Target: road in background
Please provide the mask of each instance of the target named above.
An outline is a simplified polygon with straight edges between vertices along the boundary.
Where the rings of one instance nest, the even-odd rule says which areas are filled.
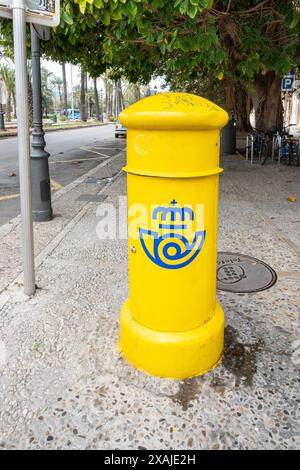
[[[50,154],[49,163],[52,192],[65,186],[103,161],[104,159],[112,156],[119,152],[125,145],[125,139],[115,139],[112,125],[61,131],[45,134],[47,144],[46,149]],[[20,213],[17,144],[17,138],[0,139],[0,226],[7,222]]]

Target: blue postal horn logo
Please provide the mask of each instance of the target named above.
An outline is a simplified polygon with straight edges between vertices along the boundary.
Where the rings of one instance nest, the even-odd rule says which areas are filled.
[[[206,231],[191,231],[192,224],[194,220],[194,213],[192,209],[188,207],[175,207],[177,203],[174,199],[169,207],[161,206],[154,209],[152,213],[152,221],[158,225],[158,230],[154,231],[142,228],[139,228],[139,236],[144,251],[150,260],[160,267],[170,269],[178,269],[188,265],[195,259],[203,247]]]

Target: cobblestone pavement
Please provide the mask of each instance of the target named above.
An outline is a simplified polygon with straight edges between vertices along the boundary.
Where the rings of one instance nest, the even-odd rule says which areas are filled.
[[[286,200],[291,195],[300,199],[300,172],[298,168],[249,166],[240,156],[223,157],[224,172],[221,177],[219,232],[219,250],[251,255],[271,265],[277,273],[278,281],[270,290],[249,294],[217,293],[226,314],[225,355],[222,364],[204,376],[182,381],[162,380],[135,370],[120,355],[117,348],[120,308],[127,295],[127,240],[99,240],[96,234],[99,217],[96,213],[99,203],[92,196],[101,195],[118,209],[118,197],[126,193],[125,176],[118,173],[124,161],[124,152],[105,165],[99,166],[89,175],[57,193],[54,205],[56,216],[52,223],[35,225],[37,284],[39,288],[35,297],[27,298],[22,293],[20,271],[20,228],[17,220],[0,231],[0,382],[1,391],[0,414],[0,444],[3,448],[50,449],[287,449],[299,449],[299,375],[300,353],[299,320],[300,291],[299,287],[300,205]]]

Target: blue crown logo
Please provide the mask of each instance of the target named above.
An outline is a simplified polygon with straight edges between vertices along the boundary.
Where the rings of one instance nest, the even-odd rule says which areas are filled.
[[[199,231],[194,233],[193,241],[189,241],[183,232],[188,229],[188,224],[194,221],[195,217],[192,209],[188,207],[181,207],[177,206],[177,202],[174,198],[170,203],[170,206],[160,206],[155,208],[152,213],[152,220],[157,221],[159,230],[165,232],[160,235],[158,231],[153,231],[139,227],[139,235],[142,247],[145,253],[151,261],[161,267],[169,269],[177,269],[188,265],[195,259],[203,247],[206,231]]]
[[[159,229],[186,229],[187,225],[182,222],[189,221],[194,221],[194,213],[191,208],[183,207],[184,208],[178,207],[173,207],[178,203],[173,199],[171,202],[172,207],[168,207],[162,206],[158,207],[153,210],[152,219],[157,221],[160,214],[160,218]],[[164,223],[162,222],[169,222],[170,223]]]

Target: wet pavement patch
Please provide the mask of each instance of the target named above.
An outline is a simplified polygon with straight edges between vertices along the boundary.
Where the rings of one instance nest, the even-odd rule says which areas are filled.
[[[201,390],[202,382],[202,377],[196,377],[180,381],[178,390],[176,394],[168,396],[174,403],[181,405],[183,410],[187,411],[190,406],[191,408],[191,401],[195,400],[198,397]]]
[[[240,385],[253,386],[253,378],[257,371],[256,358],[256,353],[262,350],[264,343],[261,339],[254,343],[242,343],[238,341],[238,333],[236,329],[231,326],[227,326],[225,329],[225,335],[224,358],[222,363],[225,368],[235,376],[235,384],[238,388]]]
[[[246,293],[257,292],[268,289],[276,283],[277,279],[277,275],[273,268],[272,268],[264,262],[252,257],[236,253],[222,252],[218,252],[217,271],[217,289],[225,291],[240,293]]]

